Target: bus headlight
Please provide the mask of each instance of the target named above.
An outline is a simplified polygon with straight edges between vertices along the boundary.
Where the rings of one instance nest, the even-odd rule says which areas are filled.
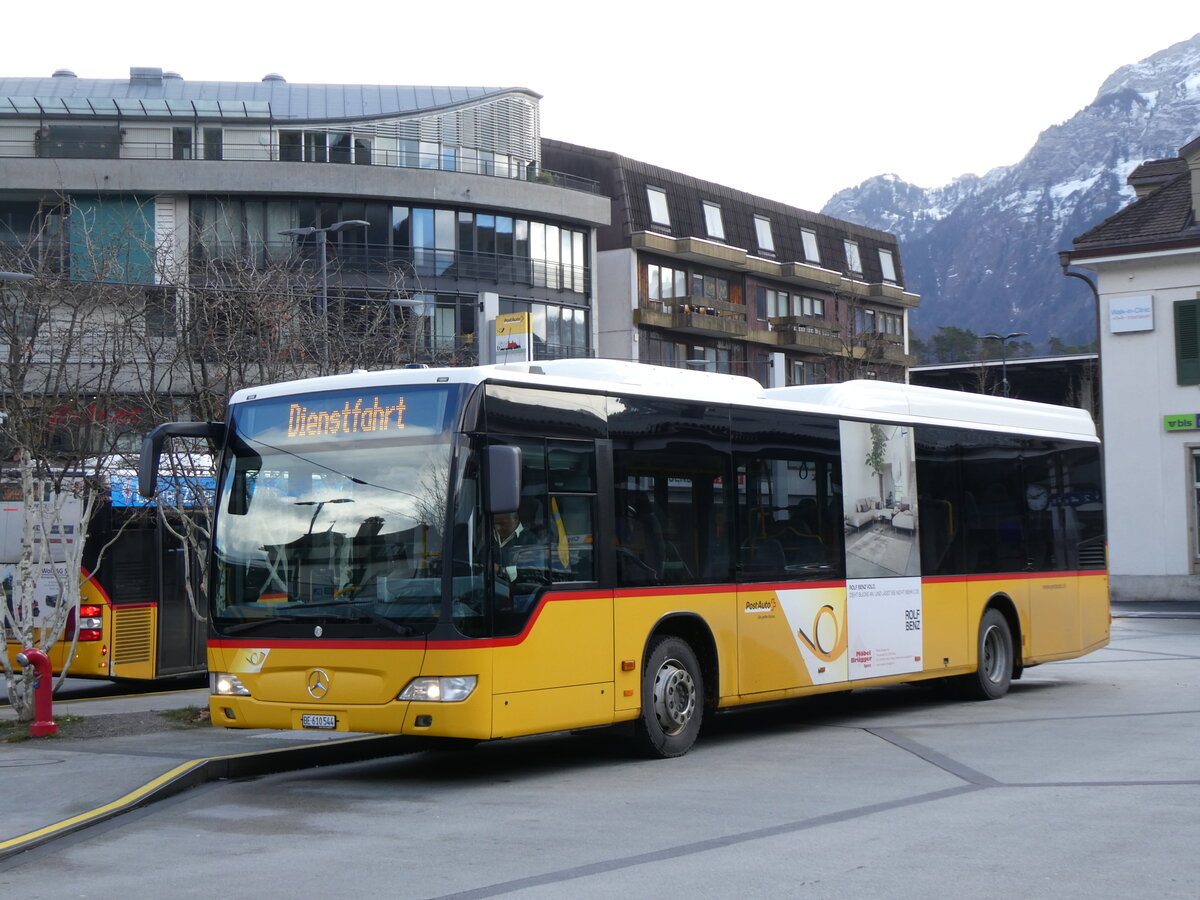
[[[438,702],[458,702],[467,699],[476,687],[477,676],[423,677],[414,678],[398,696],[399,700]]]
[[[245,686],[236,675],[225,673],[215,673],[210,673],[210,694],[230,696],[228,695],[250,696],[251,692]]]

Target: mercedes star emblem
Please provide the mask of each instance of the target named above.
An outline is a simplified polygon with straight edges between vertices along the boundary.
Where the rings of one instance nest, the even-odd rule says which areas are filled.
[[[328,692],[330,683],[330,677],[325,671],[318,669],[314,669],[309,673],[307,681],[307,688],[310,695],[315,699],[319,700],[324,698]]]

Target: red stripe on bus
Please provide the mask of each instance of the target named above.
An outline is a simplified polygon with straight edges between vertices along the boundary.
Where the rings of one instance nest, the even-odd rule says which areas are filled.
[[[922,577],[922,583],[937,584],[960,582],[1006,581],[1021,580],[1080,578],[1108,576],[1107,570],[1080,570],[1082,571],[1028,572],[937,576]]]
[[[104,602],[111,606],[113,605],[109,595],[101,583],[93,577],[91,572],[81,565],[81,586],[86,582],[86,586],[93,588],[97,591]]]
[[[514,635],[493,638],[436,640],[414,639],[356,641],[273,638],[263,641],[246,638],[212,638],[207,644],[213,648],[256,648],[265,646],[298,649],[412,649],[424,648],[443,650],[509,647],[524,642],[548,603],[615,597],[658,596],[700,596],[720,593],[733,594],[739,591],[813,590],[846,587],[846,581],[821,582],[777,582],[756,584],[659,587],[648,589],[625,588],[614,591],[588,591],[547,593],[540,598],[521,632]],[[986,575],[931,576],[922,578],[922,584],[938,584],[964,582],[1045,579],[1107,575],[1105,570],[1089,570],[1077,572],[1036,573],[1009,573]]]

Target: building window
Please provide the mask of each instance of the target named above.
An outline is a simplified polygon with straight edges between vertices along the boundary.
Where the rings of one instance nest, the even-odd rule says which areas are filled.
[[[297,162],[303,159],[302,143],[303,137],[302,131],[279,131],[279,160]]]
[[[203,130],[203,138],[204,158],[207,160],[219,160],[223,159],[223,132],[221,127],[205,127]]]
[[[665,191],[649,186],[646,189],[652,223],[670,228],[671,224]]]
[[[652,301],[652,305],[658,306],[661,301],[685,296],[687,280],[685,271],[649,263],[647,267],[648,281],[648,298]]]
[[[193,134],[191,127],[176,127],[172,129],[172,158],[179,160],[188,160],[192,158],[193,152],[192,146]]]
[[[820,257],[816,234],[814,230],[810,229],[802,229],[801,233],[804,257],[805,261],[813,263],[820,263]]]
[[[892,313],[878,312],[876,315],[876,322],[879,333],[901,336],[903,332],[903,320],[901,315]]]
[[[876,311],[869,309],[857,309],[855,312],[855,333],[862,335],[869,335],[876,333]]]
[[[756,215],[754,218],[758,247],[760,252],[774,255],[775,249],[771,227],[771,223],[769,219],[765,217]]]
[[[725,236],[723,225],[722,213],[720,204],[707,202],[703,202],[703,207],[707,236],[724,242]]]
[[[818,318],[824,318],[825,314],[825,304],[823,299],[804,296],[800,298],[801,300],[801,314],[807,316]]]
[[[348,164],[353,161],[353,136],[346,132],[328,134],[328,141],[330,162]]]
[[[327,161],[327,152],[326,135],[322,132],[304,132],[304,159],[308,162],[318,162],[323,163]]]
[[[893,255],[890,250],[880,249],[879,254],[883,281],[893,283],[897,282],[896,272]]]
[[[176,304],[174,291],[156,286],[146,290],[145,309],[145,324],[147,335],[151,337],[173,337],[176,333]]]
[[[1176,301],[1173,306],[1174,313],[1177,384],[1182,385],[1200,384],[1200,299]]]
[[[371,165],[373,161],[372,158],[372,145],[369,139],[357,137],[354,140],[354,163],[360,165]]]
[[[804,361],[793,361],[792,366],[791,379],[790,384],[795,385],[818,384],[826,383],[824,362],[806,360]]]
[[[844,246],[847,269],[850,273],[858,274],[862,274],[862,265],[858,246],[857,242],[849,240],[844,240]]]
[[[729,302],[729,283],[727,279],[717,276],[694,274],[692,278],[692,288],[691,293],[693,297]]]

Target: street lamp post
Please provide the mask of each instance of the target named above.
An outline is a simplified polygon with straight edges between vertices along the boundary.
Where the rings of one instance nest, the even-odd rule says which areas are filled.
[[[1007,378],[1006,365],[1006,346],[1008,341],[1017,338],[1027,336],[1027,333],[1021,332],[1015,332],[1002,335],[995,333],[989,333],[983,336],[984,339],[995,340],[999,342],[1001,347],[1002,363],[1002,381],[1001,388],[1003,397],[1010,397],[1010,392],[1009,383]]]
[[[370,225],[368,221],[356,219],[339,221],[325,227],[310,226],[283,230],[277,233],[281,235],[302,237],[316,235],[319,249],[320,309],[325,331],[325,339],[323,343],[323,361],[327,369],[329,364],[328,317],[328,280],[327,237],[330,232],[335,233],[351,227],[365,227]]]

